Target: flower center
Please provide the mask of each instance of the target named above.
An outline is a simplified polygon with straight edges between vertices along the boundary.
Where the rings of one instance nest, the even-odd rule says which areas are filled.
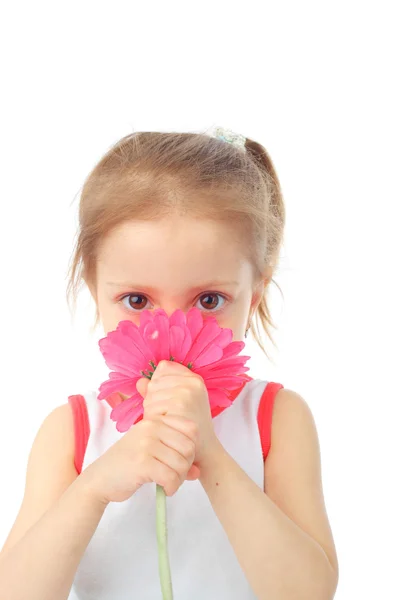
[[[146,378],[150,380],[151,380],[157,367],[157,365],[153,362],[155,361],[149,361],[149,363],[151,367],[151,369],[144,370],[140,371],[141,375]],[[193,367],[193,363],[189,362],[191,363],[188,363],[187,368],[192,369]],[[172,355],[169,360],[173,362],[175,361],[174,357]],[[183,365],[183,362],[179,363]]]

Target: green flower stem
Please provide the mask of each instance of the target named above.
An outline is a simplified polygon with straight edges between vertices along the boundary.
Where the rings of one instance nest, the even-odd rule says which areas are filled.
[[[159,563],[159,573],[163,600],[173,600],[173,595],[171,578],[168,554],[167,535],[166,501],[166,495],[162,486],[156,484],[156,525]]]

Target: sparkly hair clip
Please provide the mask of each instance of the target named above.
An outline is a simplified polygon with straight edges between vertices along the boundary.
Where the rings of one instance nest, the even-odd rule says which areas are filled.
[[[211,131],[211,136],[231,144],[241,149],[245,149],[246,137],[242,135],[229,130],[222,127],[217,126]]]

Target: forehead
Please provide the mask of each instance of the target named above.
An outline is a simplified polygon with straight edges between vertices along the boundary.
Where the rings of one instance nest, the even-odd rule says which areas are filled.
[[[103,242],[98,252],[97,274],[98,280],[129,282],[156,287],[160,289],[170,289],[175,283],[181,287],[184,280],[186,287],[213,280],[232,281],[247,280],[251,266],[245,258],[244,243],[238,231],[227,223],[182,217],[175,217],[156,221],[133,221],[127,222],[112,231]]]

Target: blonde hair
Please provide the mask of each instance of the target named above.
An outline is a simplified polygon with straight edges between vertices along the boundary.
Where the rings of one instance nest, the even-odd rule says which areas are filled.
[[[109,232],[127,220],[157,220],[175,213],[218,220],[238,227],[247,242],[248,257],[254,268],[255,275],[261,279],[267,273],[266,282],[273,281],[281,289],[271,277],[277,267],[285,222],[285,210],[281,188],[272,160],[264,147],[251,139],[246,138],[245,151],[205,133],[135,132],[124,137],[111,147],[87,176],[82,189],[79,208],[79,225],[68,271],[67,302],[75,307],[78,293],[82,283],[93,287],[96,280],[96,261],[100,243]],[[270,329],[275,327],[267,304],[267,284],[256,313],[263,329],[276,348]],[[263,344],[258,323],[251,321],[251,331],[263,352],[268,356]],[[100,319],[96,308],[96,325]]]

